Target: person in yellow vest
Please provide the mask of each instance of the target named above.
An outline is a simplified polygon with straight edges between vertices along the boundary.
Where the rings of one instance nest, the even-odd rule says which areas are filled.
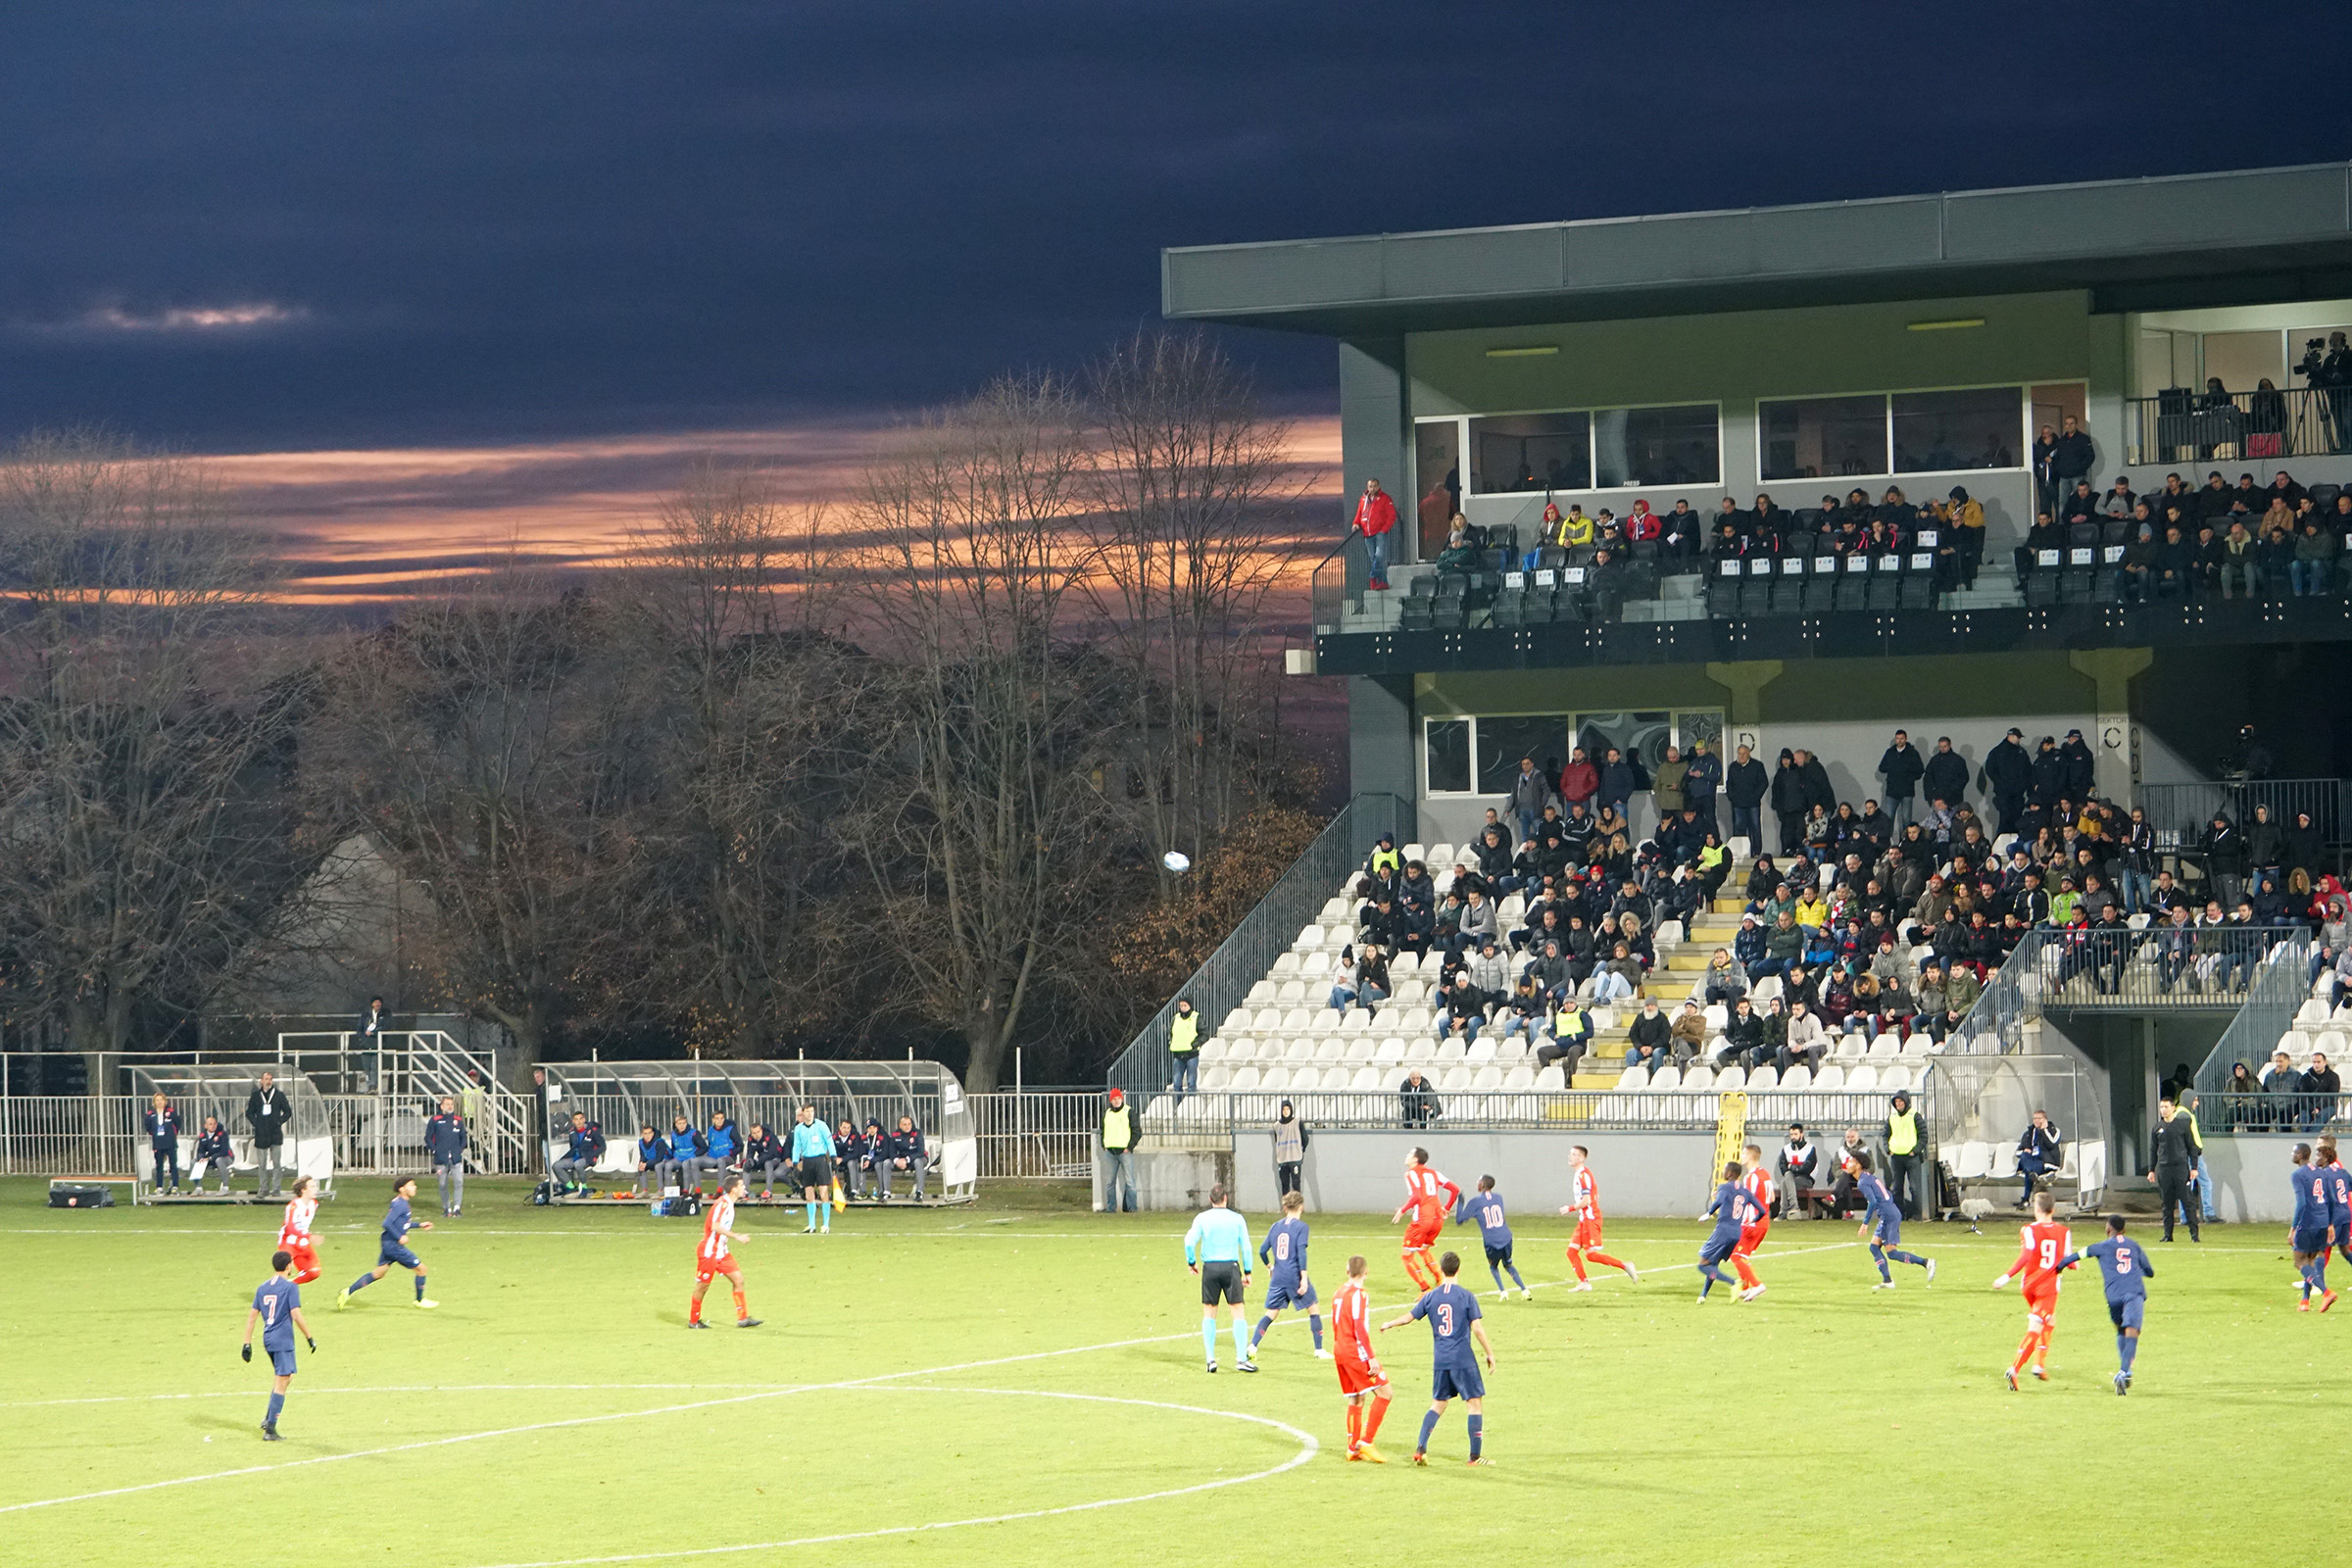
[[[1188,999],[1179,997],[1169,1027],[1167,1050],[1171,1062],[1171,1087],[1180,1102],[1185,1093],[1198,1093],[1199,1048],[1199,1017]]]
[[[1378,880],[1386,882],[1394,879],[1401,869],[1402,858],[1396,848],[1392,834],[1382,833],[1365,863],[1365,873]]]
[[[1109,1089],[1100,1127],[1100,1140],[1106,1167],[1102,1205],[1104,1212],[1135,1212],[1138,1205],[1133,1153],[1139,1137],[1138,1119],[1120,1088]]]
[[[1535,1057],[1539,1070],[1557,1060],[1562,1064],[1564,1078],[1572,1079],[1580,1059],[1591,1048],[1594,1028],[1590,1017],[1572,998],[1564,999],[1551,1017],[1547,1032],[1550,1039],[1537,1048]]]
[[[1920,1195],[1913,1190],[1918,1184],[1924,1151],[1924,1118],[1912,1105],[1908,1096],[1898,1093],[1891,1098],[1889,1113],[1881,1131],[1889,1158],[1887,1185],[1890,1199],[1899,1206],[1905,1218],[1921,1218],[1915,1202]]]

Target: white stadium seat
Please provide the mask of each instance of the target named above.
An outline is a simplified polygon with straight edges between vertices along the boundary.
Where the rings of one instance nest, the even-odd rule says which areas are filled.
[[[1845,1069],[1841,1064],[1833,1061],[1825,1062],[1813,1076],[1811,1087],[1817,1091],[1842,1090],[1845,1086]]]
[[[1877,1067],[1866,1061],[1848,1068],[1845,1077],[1844,1088],[1850,1092],[1875,1091],[1877,1086]]]
[[[1564,1070],[1559,1063],[1554,1062],[1536,1070],[1532,1087],[1538,1092],[1554,1092],[1564,1090],[1566,1086]]]

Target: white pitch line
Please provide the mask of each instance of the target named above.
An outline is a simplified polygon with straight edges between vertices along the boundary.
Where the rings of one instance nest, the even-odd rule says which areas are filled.
[[[1278,1465],[1247,1474],[1125,1496],[959,1519],[729,1545],[539,1560],[493,1565],[489,1568],[597,1568],[603,1565],[706,1557],[913,1535],[1082,1513],[1184,1496],[1266,1479],[1285,1473],[1314,1458],[1320,1450],[1319,1441],[1310,1433],[1269,1417],[1172,1402],[1085,1394],[1014,1390],[928,1388],[917,1385],[904,1391],[1014,1397],[1042,1397],[1135,1406],[1244,1421],[1272,1428],[1299,1442],[1299,1450]]]
[[[366,1388],[303,1387],[304,1398],[340,1395],[439,1394],[489,1392],[589,1392],[727,1390],[777,1393],[795,1390],[804,1386],[742,1381],[716,1384],[701,1383],[542,1383],[369,1387]],[[243,1390],[92,1396],[35,1400],[0,1401],[0,1410],[120,1403],[253,1397],[253,1390]]]

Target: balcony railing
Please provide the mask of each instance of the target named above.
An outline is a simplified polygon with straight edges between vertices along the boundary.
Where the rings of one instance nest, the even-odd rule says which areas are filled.
[[[2217,814],[2227,815],[2241,831],[2255,820],[2256,808],[2268,806],[2271,820],[2285,829],[2295,826],[2298,813],[2308,813],[2325,846],[2337,847],[2352,839],[2352,781],[2334,778],[2234,779],[2138,785],[2133,798],[2159,835],[2175,833],[2182,846],[2193,846]]]
[[[2131,466],[2227,461],[2254,463],[2302,457],[2352,454],[2352,388],[2301,388],[2217,394],[2177,387],[2150,397],[2125,401],[2125,464]]]

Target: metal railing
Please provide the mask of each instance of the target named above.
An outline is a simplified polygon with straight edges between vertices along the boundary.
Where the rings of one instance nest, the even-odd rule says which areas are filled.
[[[2352,840],[2352,781],[2334,778],[2240,780],[2236,779],[2138,785],[2134,793],[2135,803],[2145,810],[2149,824],[2160,833],[2176,833],[2183,846],[2194,846],[2216,814],[2226,814],[2241,831],[2254,820],[2256,807],[2268,806],[2272,821],[2285,828],[2294,826],[2297,814],[2308,811],[2325,847],[2337,848]]]
[[[977,1133],[979,1178],[1085,1178],[1091,1171],[1105,1099],[1100,1091],[1026,1091],[967,1096]]]
[[[1200,1041],[1208,1041],[1227,1012],[1238,1005],[1339,889],[1342,879],[1362,864],[1382,832],[1394,834],[1399,847],[1414,837],[1415,809],[1410,802],[1390,794],[1357,795],[1342,809],[1205,961],[1138,1033],[1109,1067],[1105,1081],[1133,1094],[1157,1089],[1171,1083],[1171,1065],[1164,1047],[1177,999],[1189,999],[1201,1020]]]
[[[372,1091],[368,1094],[326,1097],[364,1102],[377,1098],[396,1105],[429,1106],[445,1096],[458,1102],[473,1123],[472,1142],[486,1174],[521,1174],[536,1170],[540,1162],[531,1126],[531,1102],[498,1083],[493,1062],[442,1029],[385,1030],[376,1046],[353,1031],[285,1032],[277,1036],[281,1058],[290,1062],[328,1057],[337,1063],[336,1082]],[[422,1117],[419,1112],[416,1136],[420,1142]]]
[[[2295,1014],[2311,992],[2311,950],[2308,943],[2287,943],[2273,949],[2256,968],[2239,1010],[2198,1071],[2195,1082],[2200,1094],[2227,1092],[2231,1064],[2243,1060],[2258,1074],[2273,1053],[2280,1037],[2292,1026]]]
[[[1396,1091],[1218,1092],[1187,1096],[1172,1105],[1173,1094],[1155,1095],[1146,1108],[1144,1138],[1188,1142],[1205,1137],[1240,1138],[1268,1134],[1283,1102],[1288,1101],[1312,1134],[1316,1130],[1557,1131],[1562,1133],[1659,1130],[1714,1133],[1721,1113],[1722,1091],[1643,1090],[1433,1092],[1410,1113]],[[1765,1090],[1746,1094],[1746,1121],[1752,1127],[1779,1128],[1799,1120],[1810,1128],[1876,1127],[1886,1114],[1887,1095],[1878,1091]],[[1924,1091],[1907,1091],[1919,1102]]]
[[[1369,577],[1365,538],[1351,527],[1347,537],[1310,570],[1310,630],[1315,636],[1341,632],[1345,615],[1351,611],[1360,613]],[[1399,564],[1391,562],[1392,570]]]
[[[2170,388],[2152,397],[2125,399],[2125,465],[2265,461],[2352,453],[2352,389],[2303,387],[2215,394],[2190,388]]]
[[[2197,1114],[2200,1130],[2209,1133],[2289,1133],[2310,1137],[2330,1129],[2341,1132],[2352,1126],[2352,1102],[2341,1096],[2304,1093],[2300,1089],[2276,1093],[2200,1093]]]
[[[2009,965],[2021,963],[2019,988],[2036,1007],[2078,1010],[2127,1010],[2241,1007],[2273,951],[2291,951],[2307,961],[2309,933],[2302,926],[2230,927],[2153,925],[2145,930],[2035,930],[2021,943]]]
[[[2070,1179],[2078,1203],[2093,1204],[2106,1184],[2110,1137],[2104,1087],[2071,1056],[2019,1054],[1994,1055],[1976,1054],[1930,1058],[1924,1104],[1937,1155],[1963,1183],[2016,1184],[2014,1150],[2036,1110],[2044,1111],[2071,1152]]]

